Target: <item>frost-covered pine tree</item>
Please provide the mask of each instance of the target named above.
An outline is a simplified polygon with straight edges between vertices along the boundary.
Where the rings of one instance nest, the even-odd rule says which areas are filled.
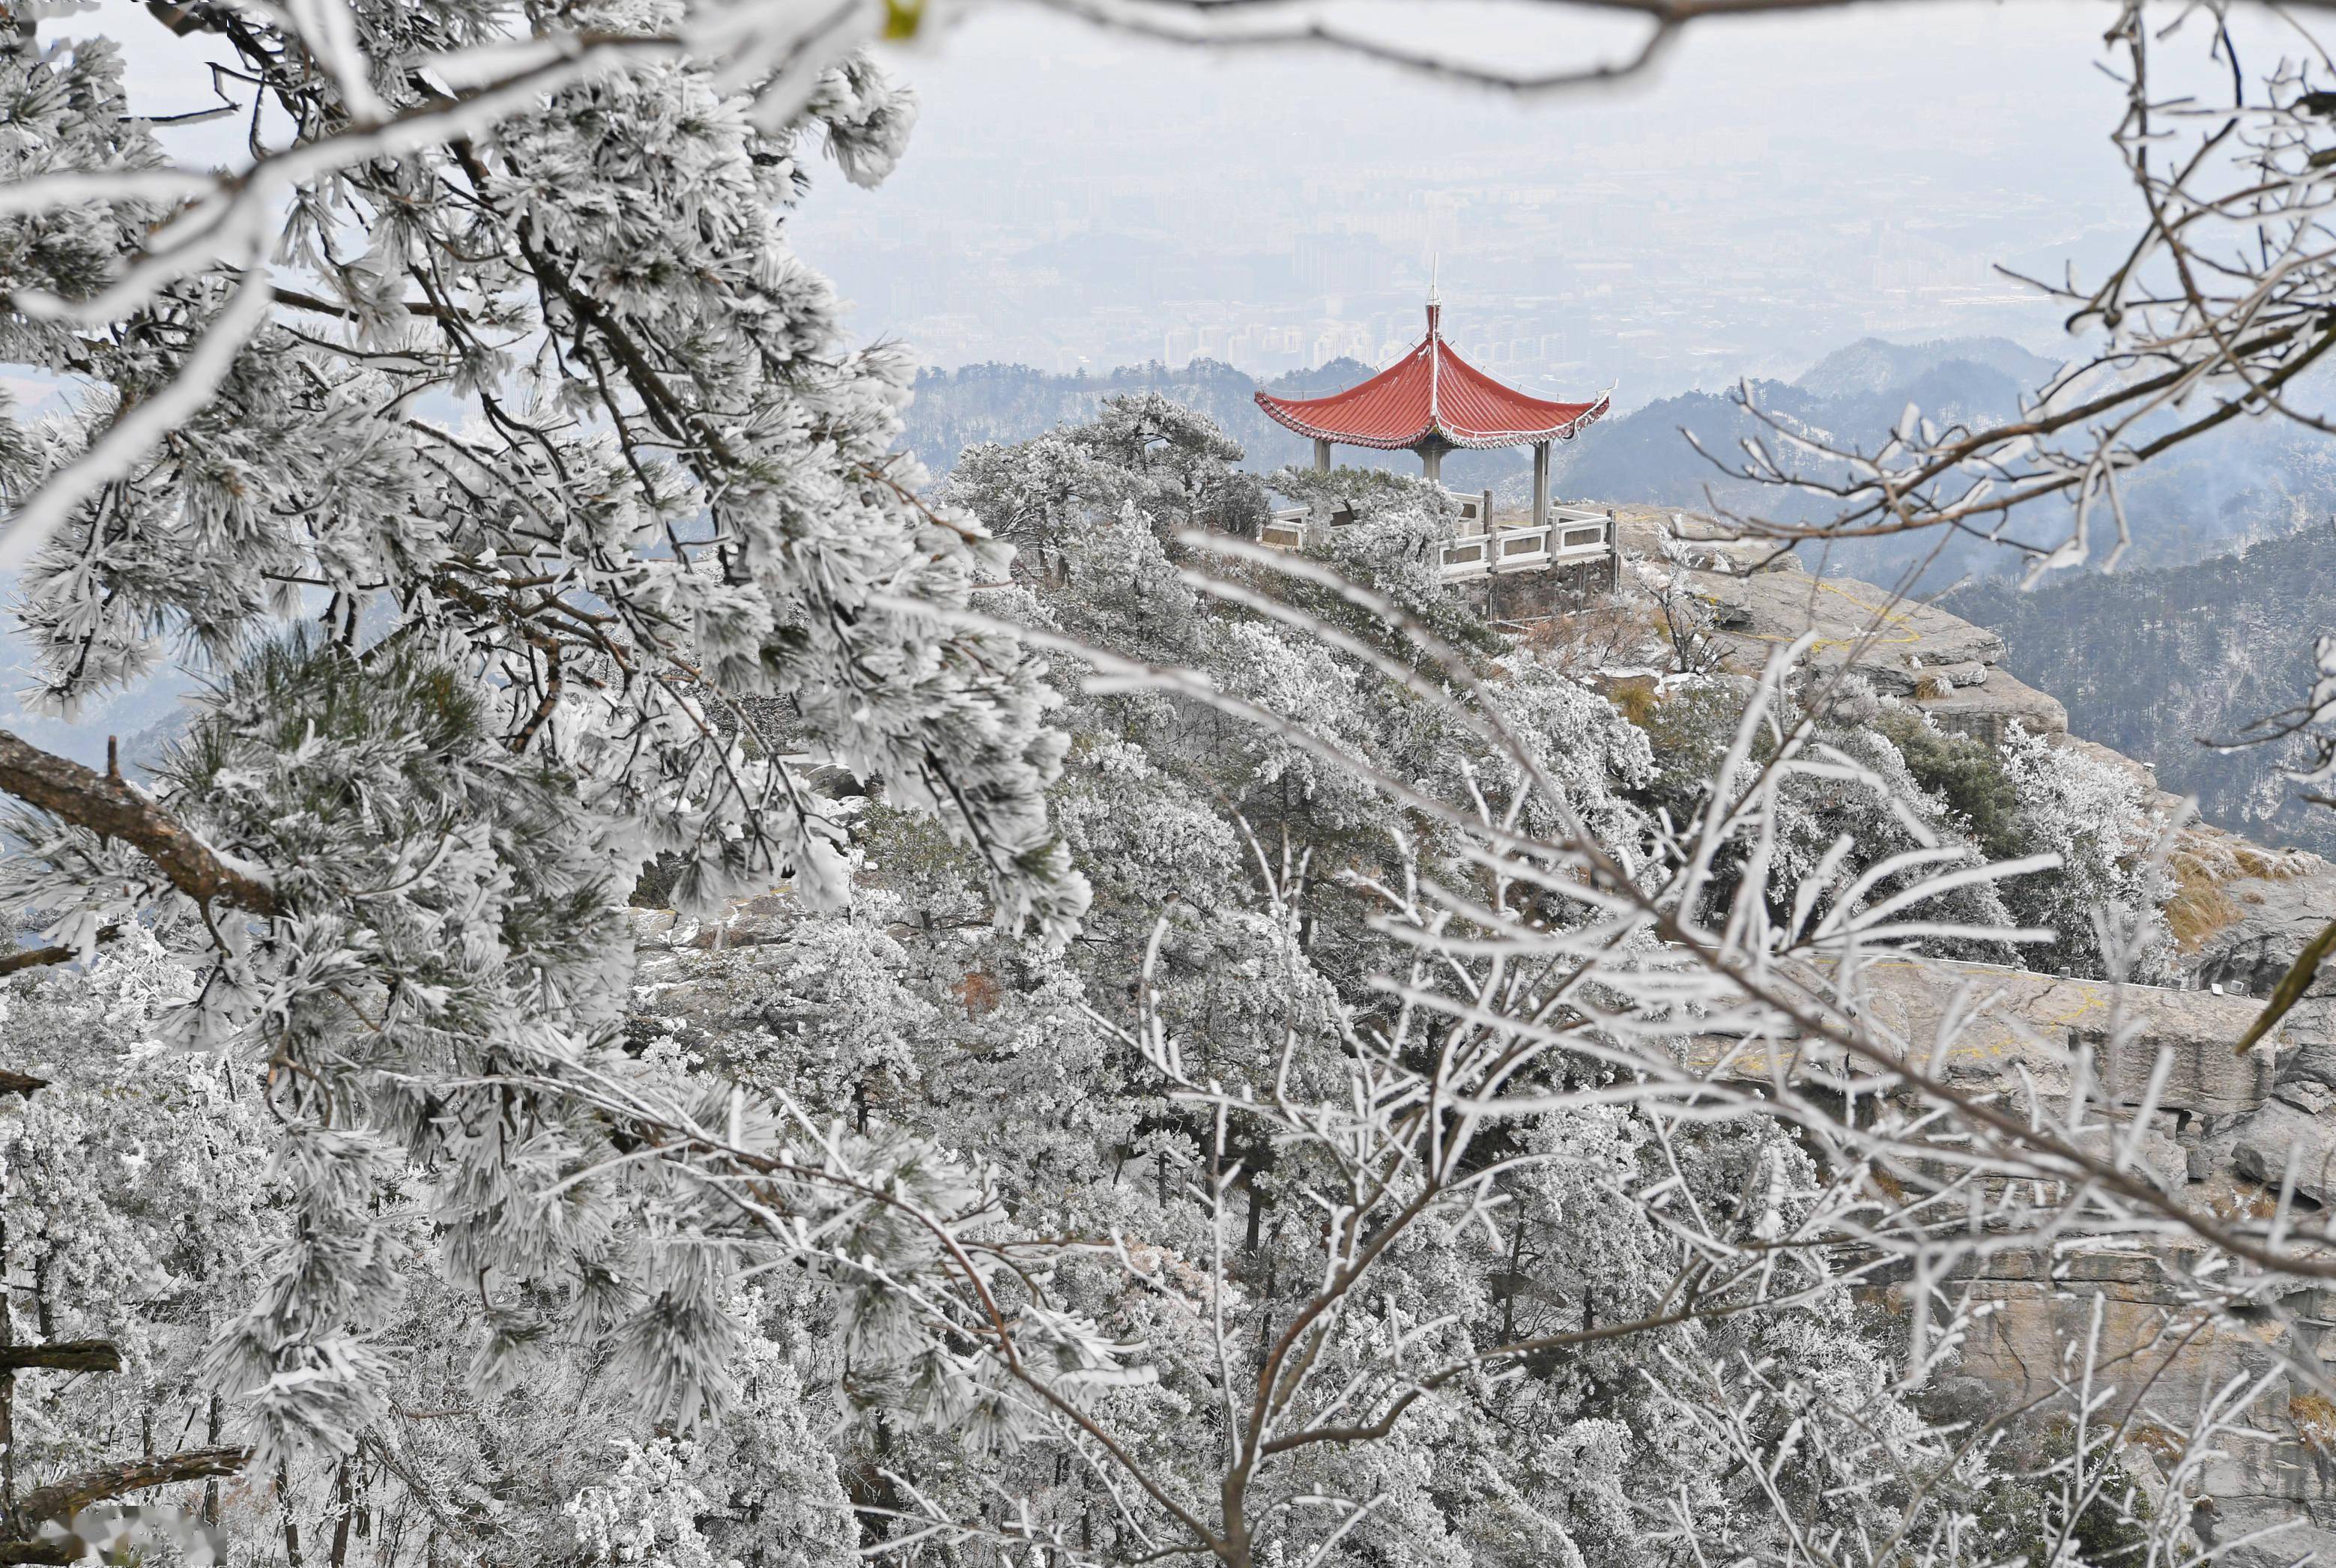
[[[845,346],[831,293],[784,239],[819,152],[866,180],[899,155],[910,104],[851,50],[880,9],[629,0],[556,6],[322,2],[271,10],[157,4],[151,14],[253,96],[252,141],[226,171],[174,167],[102,39],[21,30],[0,71],[0,351],[70,389],[0,429],[1,539],[49,703],[62,708],[178,663],[204,677],[188,728],[144,778],[75,765],[0,735],[22,968],[79,964],[8,990],[5,1440],[0,1558],[68,1559],[93,1542],[148,1554],[380,1563],[839,1563],[853,1554],[1270,1564],[1990,1561],[1988,1452],[1926,1419],[1918,1390],[1952,1356],[1969,1306],[1925,1286],[1903,1347],[1884,1342],[1851,1292],[1893,1264],[1934,1281],[2008,1236],[2200,1234],[2198,1222],[2077,1133],[2088,1108],[1978,1105],[1856,1019],[1860,964],[2014,936],[1965,822],[1881,738],[1790,674],[1668,688],[1718,706],[1716,746],[1689,752],[1439,591],[1450,504],[1427,486],[1336,480],[1356,520],[1304,561],[1245,548],[1265,494],[1220,430],[1154,398],[1025,447],[971,453],[944,492],[894,451],[906,361]],[[2011,770],[2029,832],[2142,906],[2126,820],[2088,834],[2099,783],[2039,762]],[[669,940],[754,940],[637,976],[635,890],[671,890]],[[2273,1230],[2204,1233],[2253,1268],[2312,1274]],[[161,1486],[193,1533],[77,1509]],[[770,926],[686,922],[734,892],[772,899]],[[1819,1060],[1822,1083],[1729,1071],[1754,1050]],[[2084,1437],[2055,1475],[2102,1475]]]
[[[809,775],[841,767],[970,846],[997,919],[1061,940],[1086,900],[1043,807],[1063,751],[1039,663],[1012,638],[938,620],[1007,558],[975,521],[920,498],[921,473],[894,448],[910,365],[898,351],[846,346],[830,286],[792,254],[784,224],[822,151],[852,180],[881,179],[903,147],[914,103],[850,48],[867,15],[822,30],[768,15],[709,45],[706,14],[655,1],[543,7],[330,3],[286,14],[164,5],[154,15],[248,94],[259,130],[239,168],[175,166],[93,30],[16,28],[0,59],[0,354],[60,386],[34,414],[0,423],[1,544],[46,704],[62,710],[178,664],[205,683],[188,726],[145,780],[77,765],[0,735],[0,785],[19,803],[4,879],[21,930],[65,957],[150,931],[195,966],[152,1026],[163,1045],[217,1053],[278,1124],[272,1170],[298,1218],[244,1310],[219,1326],[204,1372],[256,1422],[264,1471],[297,1442],[346,1451],[386,1408],[382,1338],[400,1310],[395,1218],[413,1207],[476,1309],[482,1375],[511,1348],[564,1332],[628,1359],[651,1404],[683,1420],[721,1402],[728,1332],[712,1298],[739,1261],[700,1233],[713,1193],[641,1153],[695,1159],[703,1124],[618,1050],[633,948],[620,908],[653,858],[689,902],[788,881],[814,903],[844,891],[843,830]]]

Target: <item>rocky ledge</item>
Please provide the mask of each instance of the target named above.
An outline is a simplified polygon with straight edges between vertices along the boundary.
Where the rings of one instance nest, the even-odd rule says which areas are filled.
[[[1921,601],[1897,599],[1887,589],[1845,578],[1813,575],[1796,554],[1780,552],[1771,544],[1725,540],[1710,520],[1647,508],[1616,507],[1618,543],[1627,554],[1683,567],[1687,593],[1709,618],[1708,634],[1725,652],[1731,667],[1748,674],[1805,634],[1815,634],[1806,661],[1819,668],[1852,665],[1882,694],[1915,701],[1943,727],[1994,743],[2011,724],[2039,734],[2066,734],[2067,710],[2059,700],[2017,679],[2000,667],[2006,651],[2001,637]]]
[[[2150,1180],[2214,1214],[2265,1213],[2291,1170],[2301,1208],[2336,1207],[2336,979],[2323,973],[2277,1030],[2243,1058],[2233,1047],[2307,943],[2336,917],[2336,867],[2315,854],[2265,846],[2191,819],[2185,802],[2157,789],[2149,766],[2069,733],[2064,705],[2001,668],[2006,647],[1997,634],[1874,584],[1814,573],[1771,545],[1731,540],[1714,520],[1658,509],[1616,506],[1619,544],[1678,601],[1698,607],[1727,671],[1753,675],[1780,648],[1813,633],[1809,663],[1854,669],[1879,692],[1914,703],[1944,727],[1999,745],[2014,726],[2130,773],[2147,793],[2179,891],[2167,911],[2181,954],[2177,988],[2125,986],[1969,964],[1881,965],[1864,982],[1859,1005],[1903,1040],[1932,1039],[1948,1006],[1977,1016],[1946,1061],[1950,1079],[2012,1102],[2066,1093],[2078,1047],[2101,1056],[2113,1096],[2135,1111],[2159,1057],[2172,1059],[2156,1109],[2134,1144]],[[1981,1404],[2044,1397],[2066,1373],[2062,1349],[2085,1334],[2094,1294],[2106,1298],[2103,1351],[2133,1371],[2127,1398],[2149,1411],[2188,1412],[2233,1377],[2283,1370],[2260,1414],[2265,1437],[2234,1445],[2208,1468],[2212,1501],[2195,1523],[2208,1547],[2291,1520],[2292,1527],[2228,1553],[2228,1561],[2258,1568],[2336,1553],[2336,1406],[2318,1391],[2336,1378],[2336,1345],[2327,1292],[2304,1292],[2250,1323],[2216,1322],[2175,1341],[2182,1304],[2167,1281],[2169,1258],[2135,1248],[2070,1241],[2052,1259],[1995,1258],[1972,1288],[1995,1305],[1966,1349],[1963,1374]],[[2052,1288],[2050,1274],[2089,1285],[2079,1292]],[[2145,1448],[2159,1431],[2146,1418],[2135,1427]],[[1702,1041],[1714,1060],[1736,1041]],[[1736,1070],[1766,1074],[1766,1064],[1738,1060]]]

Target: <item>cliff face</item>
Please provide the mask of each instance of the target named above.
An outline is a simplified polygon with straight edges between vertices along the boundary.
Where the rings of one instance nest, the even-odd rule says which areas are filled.
[[[1950,1078],[2012,1101],[2066,1092],[2075,1047],[2109,1041],[2113,1024],[2134,1031],[2107,1065],[2113,1097],[2136,1111],[2160,1053],[2172,1068],[2137,1147],[2153,1181],[2206,1211],[2265,1213],[2292,1162],[2296,1192],[2309,1208],[2336,1205],[2336,979],[2323,974],[2272,1037],[2243,1058],[2232,1048],[2308,941],[2336,917],[2336,866],[2312,853],[2271,849],[2195,821],[2143,765],[2068,733],[2062,704],[2003,670],[2004,639],[1931,605],[1897,604],[1878,586],[1808,574],[1795,558],[1721,538],[1716,525],[1654,509],[1615,507],[1624,549],[1678,573],[1732,669],[1749,675],[1780,648],[1813,632],[1812,665],[1852,667],[1878,691],[1915,703],[1945,727],[1996,742],[2014,725],[2130,771],[2150,789],[2154,813],[2173,830],[2168,862],[2180,891],[2166,911],[2181,951],[2179,988],[2127,987],[1972,965],[1885,969],[1865,1004],[1909,1038],[1928,1037],[1953,994],[1984,996],[1982,1019],[1947,1062]],[[2055,1290],[2042,1255],[1997,1258],[1973,1285],[1995,1307],[1967,1348],[1963,1373],[1975,1408],[2039,1399],[2065,1375],[2064,1349],[2088,1333],[2094,1294],[2105,1299],[2102,1354],[2120,1367],[2120,1399],[2146,1412],[2136,1427],[2144,1445],[2174,1441],[2158,1421],[2180,1421],[2230,1379],[2287,1367],[2256,1419],[2269,1436],[2235,1446],[2208,1469],[2212,1503],[2195,1522],[2206,1545],[2292,1521],[2292,1528],[2232,1553],[2231,1561],[2265,1565],[2336,1551],[2336,1407],[2312,1387],[2312,1373],[2336,1379],[2335,1304],[2303,1291],[2253,1323],[2188,1323],[2165,1274],[2169,1259],[2143,1249],[2074,1244],[2056,1258],[2061,1276],[2088,1289]]]

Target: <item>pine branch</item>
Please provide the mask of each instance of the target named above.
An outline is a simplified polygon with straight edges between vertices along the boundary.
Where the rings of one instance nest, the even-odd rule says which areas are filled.
[[[129,1461],[94,1470],[25,1494],[17,1516],[25,1521],[66,1519],[92,1504],[147,1488],[233,1475],[248,1460],[250,1449],[239,1446],[221,1446],[188,1450],[173,1455]]]
[[[222,902],[267,915],[277,912],[274,891],[250,873],[228,864],[219,853],[117,774],[102,774],[82,765],[40,750],[9,732],[0,731],[0,789],[64,822],[126,843],[144,853],[180,892],[202,904]]]
[[[355,307],[300,291],[278,286],[274,288],[275,300],[292,308],[346,318],[353,318],[359,315]],[[407,314],[443,320],[453,318],[455,313],[446,307],[429,301],[401,300],[398,307]]]

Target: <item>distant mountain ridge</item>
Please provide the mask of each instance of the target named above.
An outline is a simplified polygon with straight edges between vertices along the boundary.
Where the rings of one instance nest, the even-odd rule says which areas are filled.
[[[2212,435],[2166,453],[2125,480],[2122,490],[2135,540],[2125,561],[2136,566],[2191,561],[2241,543],[2282,535],[2336,506],[2336,447],[2292,423],[2258,418],[2235,421]],[[1759,407],[1840,448],[1874,452],[1911,406],[1938,426],[1989,424],[2019,416],[2023,400],[2059,369],[2054,363],[2002,338],[1963,338],[1902,346],[1867,339],[1828,354],[1794,382],[1754,381],[1748,389]],[[1792,522],[1818,522],[1834,513],[1830,500],[1733,478],[1719,465],[1741,463],[1747,440],[1778,445],[1774,434],[1730,395],[1697,393],[1650,404],[1584,439],[1562,471],[1562,484],[1572,492],[1630,497],[1651,504],[1726,511]],[[1928,535],[1913,541],[1881,540],[1804,547],[1812,569],[1889,583],[1941,541]],[[1979,539],[1952,540],[1913,586],[1932,592],[1963,577],[1995,576],[2022,564],[2009,551]],[[2025,524],[2037,536],[2056,540],[2067,525],[2066,509],[2055,502],[2031,505]],[[2114,533],[2105,518],[2096,531],[2095,560],[2104,558]]]
[[[1790,385],[1818,397],[1835,398],[1883,394],[1940,365],[1961,361],[1990,370],[2024,385],[2036,385],[2057,370],[2056,363],[2002,337],[1979,337],[1933,340],[1921,345],[1897,345],[1869,337],[1829,353]]]
[[[1370,376],[1374,367],[1343,356],[1313,370],[1291,373],[1262,382],[1230,365],[1205,357],[1173,370],[1156,361],[1097,375],[1049,374],[1017,365],[987,364],[920,374],[906,419],[904,443],[937,475],[947,472],[965,449],[980,443],[1026,441],[1057,426],[1089,420],[1105,397],[1136,392],[1156,391],[1212,418],[1245,448],[1247,467],[1260,471],[1312,463],[1312,443],[1268,418],[1253,401],[1257,390],[1299,398],[1333,393]],[[1520,451],[1454,453],[1444,463],[1445,483],[1467,491],[1523,482],[1529,461]],[[1418,460],[1408,453],[1340,448],[1337,461],[1346,464],[1416,473]]]
[[[2163,455],[2128,480],[2124,491],[2136,541],[2127,562],[2136,566],[2196,560],[2240,543],[2287,534],[2307,519],[2336,509],[2336,445],[2285,422],[2249,418]],[[1251,400],[1261,383],[1230,365],[1199,359],[1173,371],[1157,363],[1095,375],[1056,375],[1017,365],[984,365],[920,375],[907,417],[907,443],[937,475],[975,442],[1026,440],[1063,423],[1085,419],[1106,395],[1153,389],[1212,416],[1244,447],[1253,470],[1311,462],[1310,443],[1264,417]],[[2003,337],[1977,337],[1905,345],[1868,338],[1826,353],[1794,381],[1756,380],[1750,389],[1759,405],[1835,443],[1873,451],[1911,405],[1940,425],[2009,419],[2057,365]],[[1811,522],[1830,514],[1825,498],[1732,480],[1712,461],[1732,462],[1767,430],[1729,394],[1691,392],[1606,420],[1558,448],[1559,492]],[[1888,583],[1938,541],[1853,541],[1807,552],[1812,569]],[[1523,450],[1453,453],[1443,465],[1446,483],[1460,491],[1492,487],[1514,502],[1526,495],[1530,463]],[[1953,541],[1916,585],[1933,591],[1963,576],[1990,576],[2018,564],[2004,550],[1966,539]],[[1261,384],[1280,394],[1319,395],[1368,377],[1372,367],[1343,359]],[[1416,473],[1412,455],[1338,448],[1339,463]],[[2056,533],[2064,514],[2040,505],[2032,512],[2039,533]],[[1681,436],[1692,432],[1708,458]]]

